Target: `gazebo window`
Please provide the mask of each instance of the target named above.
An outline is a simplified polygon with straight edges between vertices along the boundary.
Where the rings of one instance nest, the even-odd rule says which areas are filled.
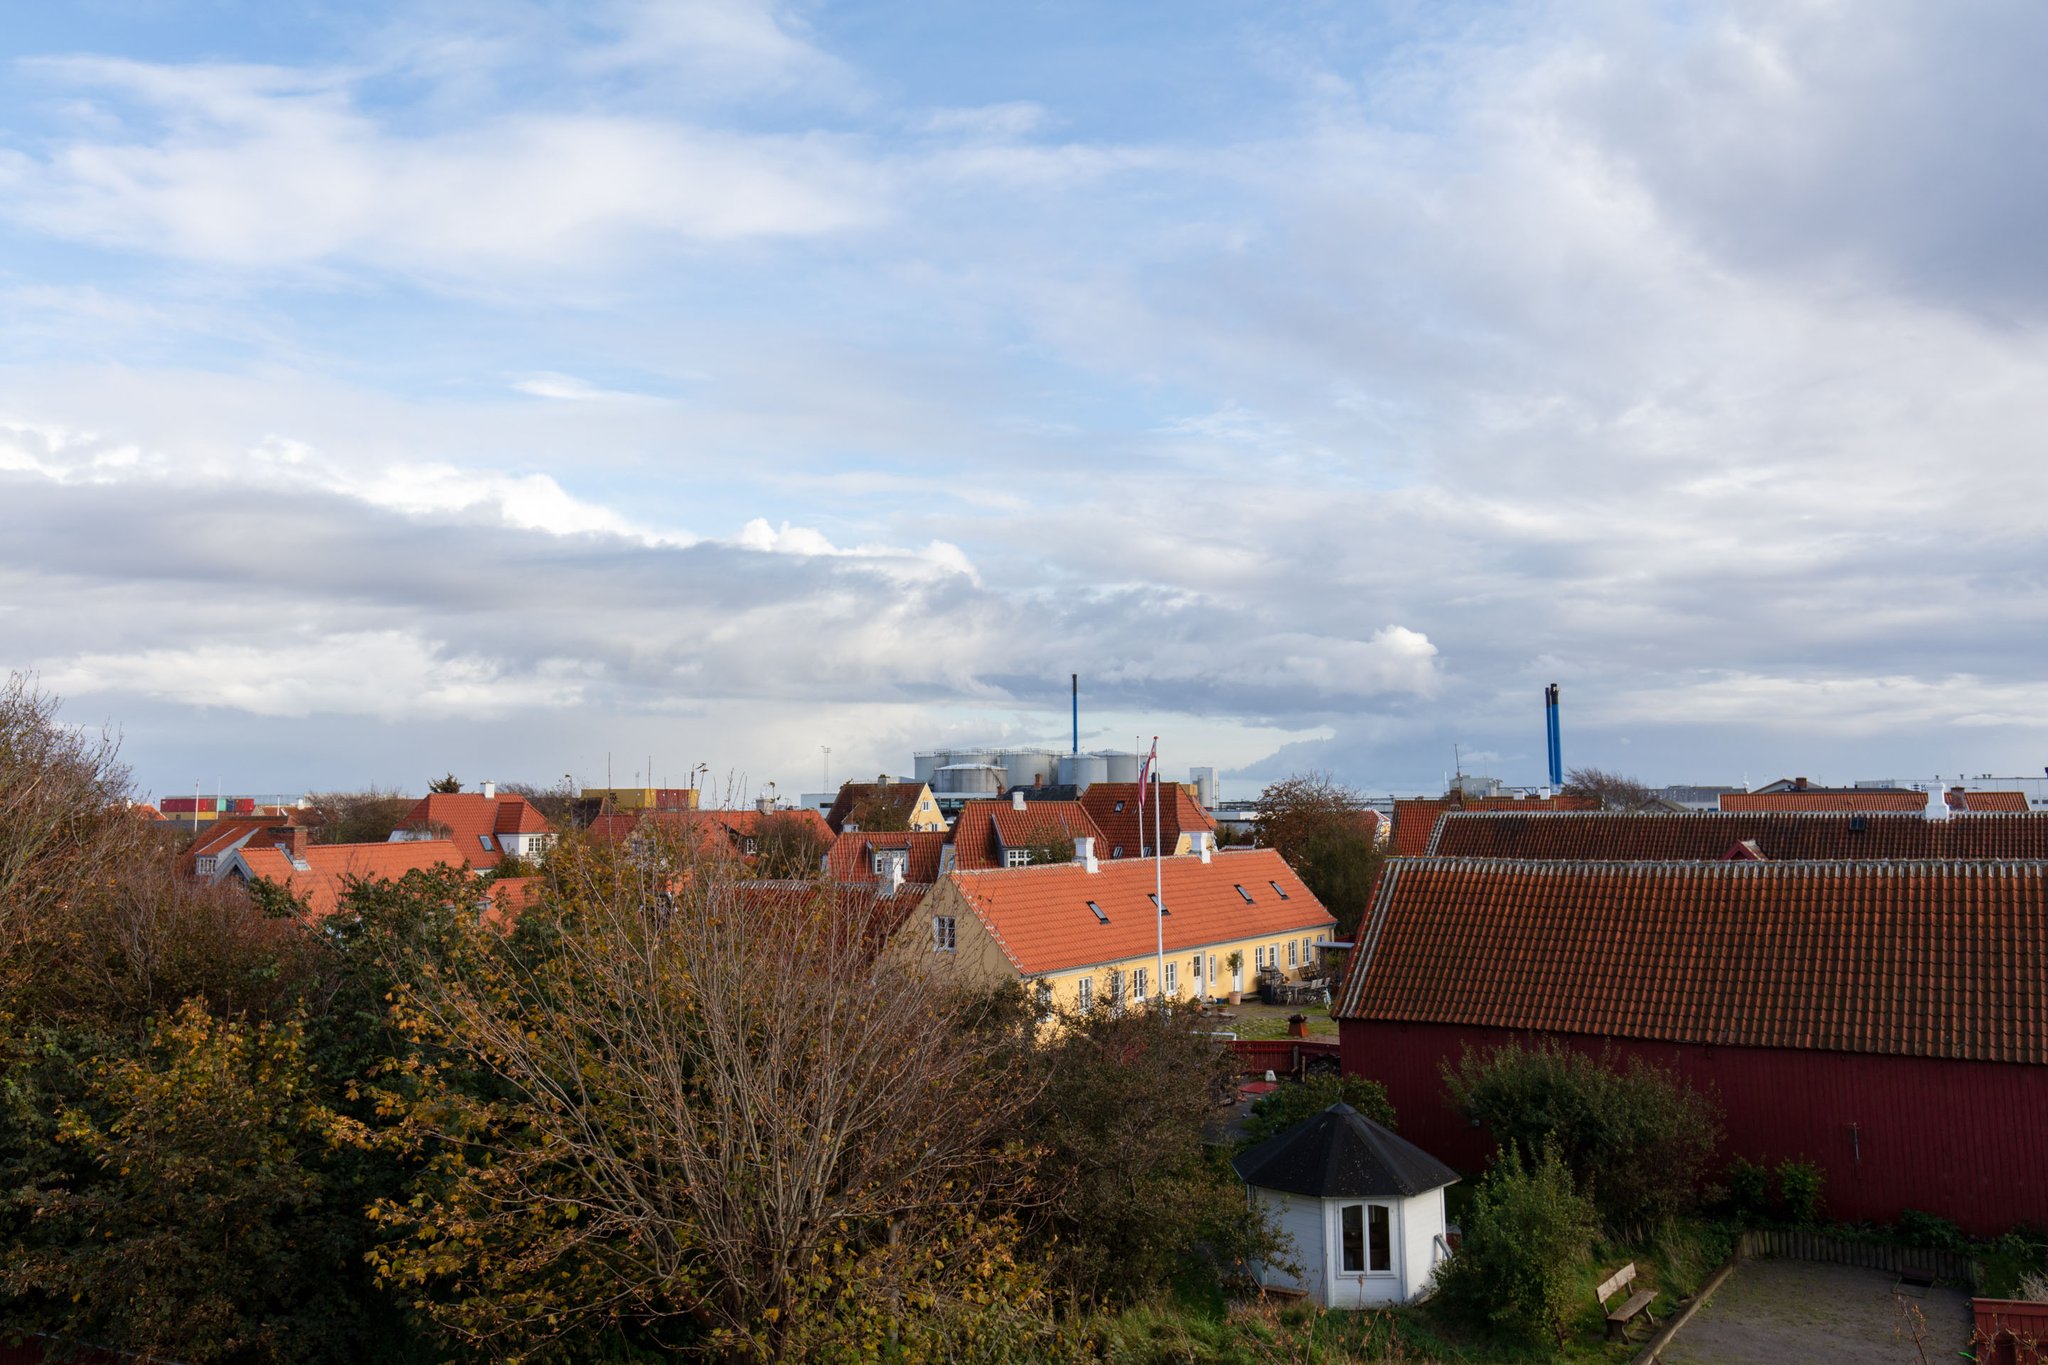
[[[1344,1273],[1391,1273],[1391,1211],[1385,1204],[1348,1204],[1341,1207],[1341,1241],[1342,1269]]]

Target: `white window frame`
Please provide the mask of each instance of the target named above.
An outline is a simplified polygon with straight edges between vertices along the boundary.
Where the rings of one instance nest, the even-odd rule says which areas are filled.
[[[933,950],[937,952],[956,952],[957,942],[957,922],[954,916],[934,915],[933,920]]]
[[[1022,867],[1030,865],[1030,854],[1028,849],[1013,849],[1005,848],[1004,853],[1004,866],[1008,868]]]
[[[1291,970],[1300,966],[1298,954],[1299,946],[1298,941],[1290,940],[1287,945],[1288,959],[1288,965]]]
[[[1389,1203],[1366,1201],[1343,1203],[1339,1207],[1338,1247],[1340,1273],[1362,1277],[1375,1276],[1392,1277],[1395,1273],[1395,1222],[1393,1206]],[[1347,1245],[1345,1222],[1353,1210],[1357,1211],[1359,1230],[1359,1263],[1355,1267],[1351,1262]],[[1373,1226],[1375,1212],[1385,1233],[1384,1243],[1385,1261],[1380,1265],[1373,1265]]]
[[[195,875],[210,876],[216,873],[218,865],[218,855],[199,855],[195,862]]]
[[[1112,1017],[1122,1017],[1126,1004],[1125,974],[1120,969],[1111,969],[1109,976],[1109,1006]]]
[[[1169,997],[1178,997],[1177,960],[1169,959],[1164,963],[1164,976],[1163,981],[1164,993]]]
[[[1262,970],[1265,966],[1265,956],[1266,950],[1263,944],[1255,947],[1255,970]]]
[[[1094,1002],[1094,984],[1092,976],[1083,975],[1076,983],[1076,997],[1078,1010],[1085,1013],[1092,1009]]]
[[[1141,967],[1132,969],[1131,995],[1133,999],[1140,1002],[1144,1001],[1148,996],[1148,969]]]

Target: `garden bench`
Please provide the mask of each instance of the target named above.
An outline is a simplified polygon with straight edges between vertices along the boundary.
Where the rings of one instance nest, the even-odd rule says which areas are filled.
[[[1606,1316],[1608,1340],[1628,1341],[1631,1323],[1639,1314],[1651,1328],[1656,1326],[1656,1318],[1648,1311],[1656,1296],[1654,1291],[1640,1290],[1632,1294],[1616,1308],[1609,1309],[1609,1302],[1636,1280],[1636,1265],[1631,1261],[1599,1286],[1595,1294]]]

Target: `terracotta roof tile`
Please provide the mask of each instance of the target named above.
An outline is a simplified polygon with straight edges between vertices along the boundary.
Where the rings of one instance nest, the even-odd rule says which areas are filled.
[[[397,880],[408,872],[437,866],[464,867],[466,852],[449,839],[354,844],[310,845],[302,853],[307,870],[296,869],[286,851],[274,847],[241,849],[235,854],[253,876],[281,883],[306,902],[312,918],[321,918],[336,911],[349,883],[355,880]]]
[[[1509,797],[1474,798],[1461,802],[1451,798],[1416,798],[1395,800],[1388,853],[1393,856],[1407,857],[1422,856],[1426,853],[1439,816],[1451,811],[1496,811],[1592,810],[1596,808],[1592,800],[1571,796],[1558,795],[1550,797],[1513,798]]]
[[[1927,820],[1921,813],[1711,812],[1657,813],[1495,811],[1447,813],[1441,817],[1426,851],[1430,856],[1611,861],[1712,861],[1727,857],[1738,844],[1753,843],[1764,859],[1779,861],[1851,859],[2048,859],[2048,812],[2015,814],[1958,813],[1944,820]]]
[[[1725,812],[1795,811],[1874,812],[1907,812],[1924,811],[1928,795],[1918,791],[1894,788],[1836,789],[1808,788],[1753,792],[1723,792],[1719,798],[1719,809]]]
[[[1398,861],[1385,870],[1335,1013],[1342,1018],[1435,1023],[1737,1046],[1772,1047],[2048,1064],[2048,862],[1934,862],[1596,863],[1427,858]]]
[[[2026,813],[2030,807],[2026,794],[2018,790],[1981,791],[1953,788],[1945,792],[1947,803],[1953,809],[1975,813]]]
[[[1029,976],[1149,955],[1156,949],[1157,919],[1152,899],[1155,874],[1152,860],[1101,861],[1093,874],[1077,863],[948,874],[1020,974]],[[1275,850],[1261,849],[1205,862],[1197,855],[1160,859],[1165,895],[1165,943],[1168,954],[1265,935],[1299,933],[1326,934],[1336,922]],[[1090,900],[1102,909],[1106,923],[1088,908]]]
[[[1101,832],[1080,801],[1026,801],[1020,811],[1009,799],[997,800],[971,800],[962,805],[951,831],[957,869],[968,870],[1003,866],[1004,849],[1022,847],[1040,839],[1096,837],[1098,858],[1105,854]]]
[[[876,849],[908,849],[905,881],[917,884],[929,884],[939,879],[948,835],[941,831],[849,832],[841,833],[833,843],[827,862],[828,873],[837,881],[845,883],[878,883],[882,878],[874,871],[873,856]]]
[[[1141,808],[1140,798],[1145,794],[1138,783],[1099,782],[1091,784],[1080,796],[1080,803],[1099,828],[1105,843],[1098,853],[1109,858],[1151,856],[1155,813],[1148,803]],[[1159,811],[1159,842],[1170,857],[1183,833],[1216,832],[1216,822],[1183,787],[1176,783],[1158,785],[1171,794]]]
[[[472,865],[483,870],[496,867],[504,854],[495,837],[502,833],[545,833],[553,828],[523,797],[512,795],[485,796],[481,793],[435,793],[419,799],[399,822],[400,830],[415,831],[438,826],[447,830],[447,838],[460,848]]]

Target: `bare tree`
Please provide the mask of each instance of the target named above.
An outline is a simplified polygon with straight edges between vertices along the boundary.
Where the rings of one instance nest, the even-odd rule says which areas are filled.
[[[1646,785],[1631,777],[1594,768],[1577,768],[1569,771],[1561,793],[1598,803],[1598,808],[1603,810],[1629,812],[1648,810],[1656,807],[1657,797]]]
[[[551,860],[542,897],[508,939],[480,929],[403,995],[397,1012],[413,1036],[439,1052],[390,1094],[407,1115],[400,1141],[425,1143],[437,1169],[435,1200],[381,1205],[375,1215],[405,1237],[380,1263],[387,1281],[435,1285],[438,1320],[477,1342],[509,1342],[605,1321],[707,1335],[719,1350],[766,1360],[804,1355],[818,1336],[941,1301],[965,1284],[947,1264],[983,1245],[1001,1221],[985,1217],[1027,1177],[1024,1156],[1003,1141],[1027,1096],[1018,1048],[975,1044],[994,1018],[988,1004],[927,979],[916,965],[871,950],[869,926],[843,896],[780,888],[765,897],[726,877],[723,862],[630,859],[569,839]]]

